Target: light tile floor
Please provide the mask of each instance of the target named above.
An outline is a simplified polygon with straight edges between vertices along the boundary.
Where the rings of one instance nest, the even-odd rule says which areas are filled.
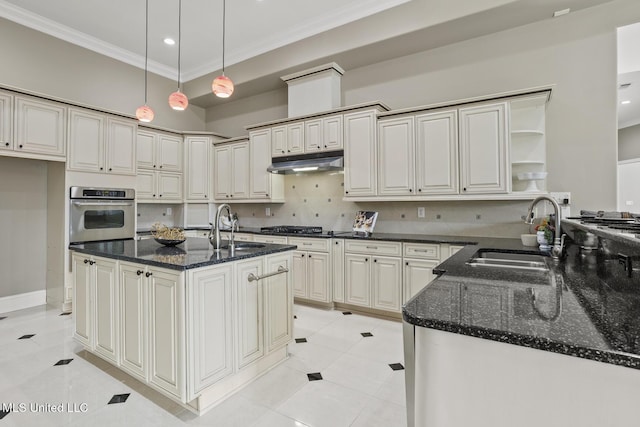
[[[294,334],[296,341],[289,345],[290,358],[202,416],[198,417],[109,364],[86,352],[72,338],[73,317],[44,306],[0,314],[0,404],[0,426],[181,426],[186,425],[232,427],[325,427],[365,426],[370,427],[406,427],[404,370],[393,364],[403,364],[402,323],[370,317],[295,305]],[[108,403],[115,395],[121,395],[122,403]],[[54,365],[69,359],[68,364]]]

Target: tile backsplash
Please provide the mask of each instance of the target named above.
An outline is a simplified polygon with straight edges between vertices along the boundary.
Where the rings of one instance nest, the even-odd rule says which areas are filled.
[[[232,211],[238,212],[240,226],[255,227],[274,225],[319,225],[328,230],[341,231],[351,230],[356,210],[366,210],[379,212],[375,231],[379,232],[508,237],[519,237],[520,234],[528,232],[528,227],[521,218],[527,211],[529,201],[462,201],[440,202],[378,202],[356,203],[343,200],[344,174],[315,173],[317,174],[289,175],[285,176],[285,197],[287,202],[283,204],[232,204]],[[425,207],[425,218],[418,218],[418,207]],[[270,216],[265,215],[267,206],[270,211]]]

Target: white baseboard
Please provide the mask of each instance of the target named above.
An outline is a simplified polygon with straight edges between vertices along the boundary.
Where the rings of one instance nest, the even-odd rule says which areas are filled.
[[[0,298],[0,313],[5,313],[13,311],[46,304],[46,290],[41,290],[4,297]]]

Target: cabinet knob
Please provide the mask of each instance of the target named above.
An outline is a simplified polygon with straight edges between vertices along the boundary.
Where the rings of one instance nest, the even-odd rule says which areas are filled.
[[[159,168],[163,168],[163,164],[162,166],[161,164]]]
[[[153,194],[152,197],[156,197],[156,194]]]
[[[302,254],[301,253],[301,257],[304,257],[306,255]]]
[[[6,141],[5,146],[9,146],[10,144],[11,143],[7,142]]]
[[[412,191],[412,189],[409,189],[410,194]]]
[[[335,244],[338,245],[339,243],[340,242],[336,241]]]
[[[368,262],[368,258],[365,258],[365,262]]]
[[[349,191],[345,191],[345,194],[349,194]]]
[[[377,259],[374,259],[374,263],[377,263]]]
[[[229,196],[232,198],[233,196],[233,194]]]
[[[266,197],[269,197],[269,194],[267,192]]]
[[[204,195],[205,200],[207,197],[207,195]]]
[[[418,189],[418,192],[422,192],[422,189]]]
[[[94,265],[95,263],[95,261],[89,261],[89,265]]]
[[[137,270],[136,273],[139,277],[141,274],[143,274],[143,271],[141,270]]]
[[[21,144],[20,143],[19,148],[23,148],[23,145]]]
[[[109,171],[112,171],[112,168],[109,168]]]
[[[90,262],[89,261],[88,259],[84,259],[84,263],[86,264]]]
[[[409,264],[409,262],[406,262],[405,265],[408,266]]]
[[[327,145],[324,145],[324,148],[327,148]]]
[[[102,167],[99,168],[101,171],[105,169]]]
[[[464,189],[463,187],[463,191],[467,191],[466,186]]]
[[[148,272],[146,273],[145,274],[145,275],[147,278],[151,276],[153,273],[149,272]]]
[[[156,168],[156,165],[154,163],[153,168]]]
[[[290,152],[290,150],[287,150],[287,152]]]
[[[280,152],[285,153],[285,151],[283,150]]]
[[[310,259],[312,257],[310,253],[308,256]]]

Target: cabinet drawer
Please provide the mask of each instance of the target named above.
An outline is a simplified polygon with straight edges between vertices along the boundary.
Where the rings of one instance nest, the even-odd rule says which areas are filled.
[[[290,244],[297,245],[299,250],[306,250],[324,252],[328,252],[329,239],[311,238],[305,238],[289,237],[288,242]]]
[[[274,236],[266,235],[268,236],[262,235],[254,235],[254,241],[257,242],[275,244],[287,244],[287,237],[285,236]]]
[[[375,255],[401,256],[401,248],[402,244],[398,242],[372,241],[363,242],[361,241],[354,241],[347,239],[345,241],[345,252],[359,253]]]
[[[440,244],[426,244],[408,243],[404,243],[403,257],[420,258],[440,260]]]

